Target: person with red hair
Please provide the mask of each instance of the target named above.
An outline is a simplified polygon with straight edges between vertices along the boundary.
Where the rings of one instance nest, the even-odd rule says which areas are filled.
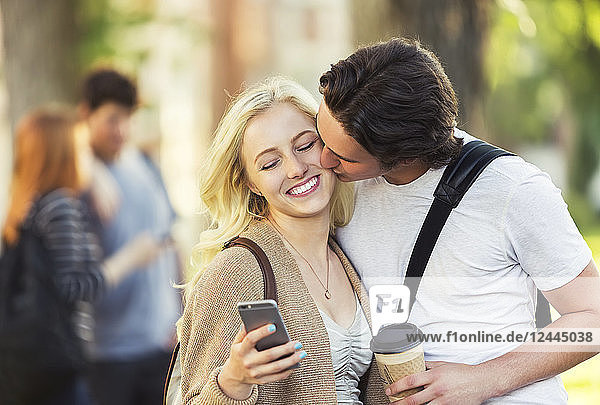
[[[43,270],[48,272],[51,285],[43,286],[52,290],[72,316],[68,323],[77,336],[77,328],[84,326],[72,321],[79,309],[86,306],[79,304],[93,302],[101,293],[104,288],[112,286],[148,260],[152,258],[148,235],[141,236],[102,262],[98,241],[90,230],[83,203],[78,199],[84,185],[77,145],[75,139],[76,116],[69,110],[56,107],[43,107],[28,114],[20,122],[16,131],[12,180],[8,213],[2,229],[3,254],[17,248],[25,229],[39,239],[43,248]],[[51,404],[71,404],[84,405],[89,403],[81,376],[76,372],[62,377],[59,385],[41,388],[40,381],[31,381],[31,389],[22,403]],[[9,357],[12,353],[0,353],[0,357]],[[3,374],[12,370],[0,370]],[[41,347],[48,342],[40,342]]]

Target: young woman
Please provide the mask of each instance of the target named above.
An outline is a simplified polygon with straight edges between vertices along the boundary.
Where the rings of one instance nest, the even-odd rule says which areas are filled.
[[[48,272],[53,283],[46,287],[54,291],[72,318],[76,318],[76,309],[82,307],[81,303],[90,303],[99,295],[103,288],[112,286],[148,260],[152,260],[157,244],[149,235],[142,235],[117,253],[102,262],[97,240],[90,231],[83,206],[77,197],[83,186],[79,165],[80,161],[74,133],[76,122],[75,116],[67,110],[56,108],[43,108],[26,115],[18,125],[15,141],[15,150],[9,209],[2,231],[3,250],[17,248],[24,226],[40,238],[45,254],[42,259],[45,266],[43,270]],[[73,373],[61,379],[62,385],[41,389],[41,382],[32,382],[27,403],[40,404],[70,404],[84,405],[90,402],[79,375]],[[78,328],[91,326],[72,321],[71,325],[75,333],[86,332]],[[11,375],[14,370],[0,370]],[[12,355],[10,353],[0,353],[0,357]]]
[[[332,172],[321,167],[319,160],[322,145],[315,128],[316,101],[298,84],[284,78],[274,78],[246,90],[235,99],[219,124],[201,179],[201,195],[213,225],[202,234],[198,247],[197,274],[187,286],[184,314],[178,325],[181,347],[180,358],[182,399],[184,403],[261,404],[338,403],[388,403],[369,347],[370,336],[368,298],[354,269],[330,235],[336,227],[347,223],[352,215],[353,199],[352,185],[338,182]],[[238,246],[222,250],[224,243],[238,235],[251,239],[264,250],[271,264],[276,280],[280,311],[292,342],[260,352],[255,349],[256,342],[274,331],[271,324],[252,331],[244,331],[236,308],[237,302],[263,299],[264,283],[259,265],[250,252]],[[298,369],[287,370],[299,361],[302,365]]]

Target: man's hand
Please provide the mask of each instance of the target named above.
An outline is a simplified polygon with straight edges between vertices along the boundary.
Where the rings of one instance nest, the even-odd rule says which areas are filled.
[[[139,269],[147,270],[147,265],[153,261],[162,252],[162,244],[157,239],[148,232],[144,231],[138,235],[115,253],[104,261],[103,271],[105,280],[108,286],[113,287],[120,283],[123,279]]]
[[[451,405],[455,404],[466,405],[480,404],[492,396],[489,385],[492,379],[482,375],[481,370],[476,366],[457,363],[437,362],[426,362],[427,371],[405,377],[391,385],[386,391],[386,395],[393,395],[405,390],[425,386],[424,390],[398,401],[393,402],[392,405],[415,405],[428,403],[432,405]]]

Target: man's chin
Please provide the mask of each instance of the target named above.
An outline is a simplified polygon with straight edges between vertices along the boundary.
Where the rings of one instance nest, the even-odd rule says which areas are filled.
[[[369,173],[357,174],[349,175],[346,173],[338,173],[334,172],[338,180],[344,182],[354,182],[368,179],[375,178],[382,175],[379,173]]]
[[[355,182],[353,181],[361,180],[361,178],[354,178],[345,174],[336,173],[334,172],[338,180],[342,182]]]

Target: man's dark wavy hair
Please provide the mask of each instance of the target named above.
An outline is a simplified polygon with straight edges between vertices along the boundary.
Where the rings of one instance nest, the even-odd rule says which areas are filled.
[[[82,101],[86,103],[92,112],[104,104],[109,102],[113,102],[132,109],[136,107],[138,102],[136,85],[134,84],[133,80],[113,69],[102,69],[91,72],[84,80],[82,87]]]
[[[407,160],[418,159],[432,168],[440,168],[458,156],[463,142],[452,135],[458,116],[458,102],[451,84],[436,56],[417,41],[401,38],[395,38],[388,41],[358,49],[355,53],[333,65],[320,79],[320,91],[331,114],[353,138],[381,163],[382,167],[390,169]]]

